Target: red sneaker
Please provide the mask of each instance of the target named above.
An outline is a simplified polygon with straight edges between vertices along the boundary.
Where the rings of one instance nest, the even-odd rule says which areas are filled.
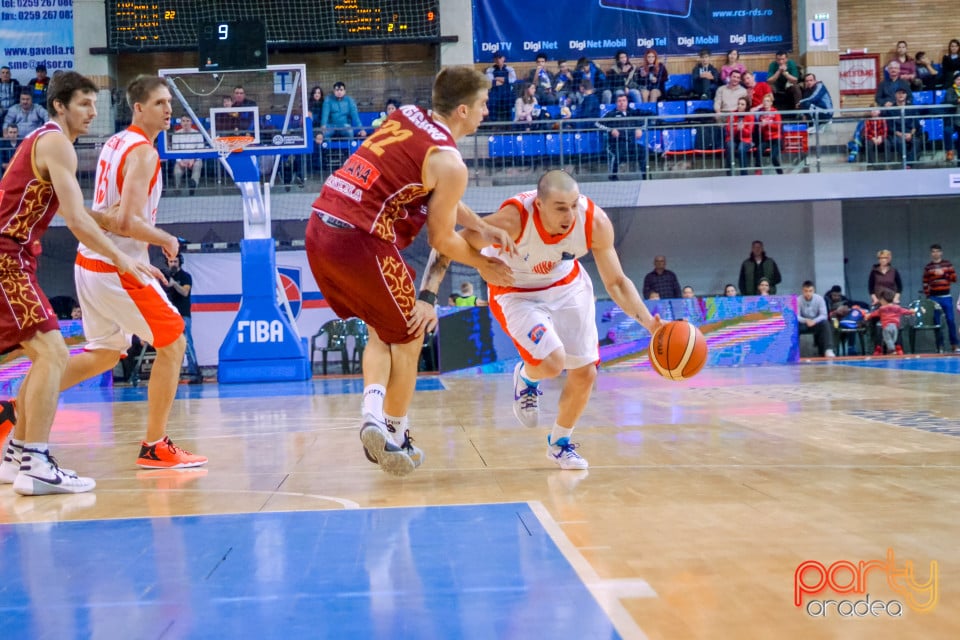
[[[901,345],[896,345],[895,348],[895,353],[900,356],[904,355],[904,352]]]
[[[877,356],[883,355],[883,347],[881,346],[876,346],[874,351],[872,355]]]
[[[142,468],[149,469],[165,468],[170,469],[187,468],[201,466],[209,462],[206,457],[195,455],[176,446],[166,435],[163,440],[153,445],[143,442],[137,461],[137,465]]]
[[[13,400],[0,401],[0,446],[5,442],[8,435],[12,430],[16,423],[15,404]]]

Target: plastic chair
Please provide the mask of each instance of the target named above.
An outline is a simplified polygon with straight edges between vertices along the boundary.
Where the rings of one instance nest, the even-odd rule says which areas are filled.
[[[351,318],[345,321],[346,331],[347,336],[353,337],[354,341],[353,348],[350,359],[352,372],[357,373],[362,371],[362,356],[369,337],[367,326],[364,321],[358,318]]]
[[[310,361],[312,367],[314,360],[315,353],[318,349],[322,355],[322,374],[327,376],[328,353],[332,352],[339,353],[342,372],[348,374],[349,360],[347,349],[347,332],[346,323],[339,319],[327,321],[312,338],[311,343]],[[323,341],[325,337],[325,343],[321,346],[317,345]]]
[[[838,355],[849,355],[848,348],[848,339],[854,336],[856,337],[860,348],[859,355],[867,355],[865,348],[865,337],[867,333],[867,327],[864,319],[865,315],[860,309],[853,308],[843,319],[839,321],[835,327],[835,343]]]
[[[927,331],[931,330],[935,332],[935,345],[943,345],[941,332],[942,326],[941,320],[942,316],[942,309],[940,305],[933,300],[925,299],[918,299],[910,303],[907,308],[912,309],[916,312],[913,323],[909,328],[909,332],[911,345],[911,352],[916,354],[916,335],[918,331]]]

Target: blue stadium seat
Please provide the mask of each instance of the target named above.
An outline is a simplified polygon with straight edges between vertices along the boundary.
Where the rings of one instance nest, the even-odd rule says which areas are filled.
[[[583,132],[574,135],[574,144],[575,152],[582,155],[599,154],[602,148],[599,132]]]
[[[669,76],[665,84],[665,90],[669,90],[673,86],[681,86],[688,91],[692,91],[693,86],[692,75],[690,74],[674,74]]]
[[[600,114],[602,118],[605,115],[609,112],[615,109],[615,104],[610,104],[602,103],[600,106]]]
[[[552,119],[560,119],[560,105],[547,105],[540,108],[544,109],[548,113]]]
[[[692,154],[694,149],[695,135],[695,129],[691,128],[682,128],[678,129],[665,129],[661,132],[663,156]]]
[[[708,110],[713,111],[714,107],[714,104],[712,100],[691,100],[686,102],[686,114],[692,114],[698,110]]]
[[[658,112],[660,119],[666,122],[683,122],[687,113],[686,108],[686,102],[675,101],[673,102],[662,102],[658,103]]]
[[[913,105],[929,105],[934,104],[934,91],[916,91],[912,93]]]
[[[562,146],[566,138],[572,138],[571,134],[562,136],[555,134],[546,134],[544,138],[544,154],[550,156],[560,156],[562,151],[563,151]]]
[[[380,112],[375,111],[373,112],[364,112],[366,111],[358,113],[360,121],[362,126],[368,129],[372,126],[374,120],[380,117]]]
[[[768,73],[764,71],[754,71],[754,75],[756,82],[766,82],[768,77]]]
[[[943,120],[939,118],[927,118],[919,120],[920,126],[929,141],[939,141],[944,139],[944,131]]]
[[[514,150],[516,155],[524,158],[537,157],[545,154],[545,143],[544,134],[523,134],[515,136],[514,145]]]
[[[488,137],[488,153],[490,158],[497,158],[512,157],[515,155],[514,150],[514,136],[510,135],[493,135]]]
[[[638,105],[634,105],[634,108],[641,112],[642,114],[654,116],[658,114],[658,110],[657,103],[653,102],[645,102]]]
[[[648,128],[643,130],[641,136],[637,141],[639,145],[647,147],[651,152],[658,153],[661,151],[662,145],[661,129],[650,129]]]

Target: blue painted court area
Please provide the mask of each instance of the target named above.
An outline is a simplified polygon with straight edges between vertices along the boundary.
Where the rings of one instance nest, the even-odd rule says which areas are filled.
[[[877,358],[837,362],[836,365],[909,371],[917,371],[950,374],[960,374],[960,357],[951,356],[943,357],[901,358]]]
[[[358,394],[363,392],[363,380],[357,376],[349,378],[319,378],[305,381],[285,382],[227,384],[207,383],[200,385],[179,385],[177,392],[177,399],[198,399],[272,397],[351,394]],[[75,387],[62,394],[62,402],[66,404],[97,402],[126,402],[147,401],[147,382],[141,385],[136,387],[123,386],[88,388]],[[438,391],[446,389],[438,376],[425,376],[417,378],[416,391]]]
[[[611,623],[525,503],[512,504],[308,512],[292,512],[10,525],[0,525],[0,624],[4,639],[141,638],[281,638],[392,639],[619,638]]]

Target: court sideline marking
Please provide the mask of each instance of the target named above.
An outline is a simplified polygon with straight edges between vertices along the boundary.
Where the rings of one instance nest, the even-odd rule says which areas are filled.
[[[588,561],[569,539],[549,512],[540,501],[528,501],[527,504],[548,534],[607,616],[619,634],[626,640],[646,640],[647,637],[621,603],[619,598],[657,597],[656,591],[643,579],[602,579]]]

